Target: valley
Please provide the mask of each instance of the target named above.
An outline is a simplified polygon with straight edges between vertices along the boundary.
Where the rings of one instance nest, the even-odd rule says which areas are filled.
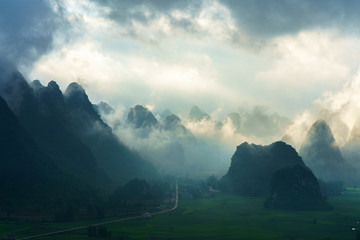
[[[352,228],[360,227],[359,223],[360,207],[360,189],[346,189],[343,196],[329,197],[328,201],[334,206],[334,211],[302,211],[272,210],[264,208],[264,197],[240,197],[235,195],[219,194],[212,198],[205,198],[180,200],[178,208],[172,212],[154,216],[149,219],[134,219],[129,221],[109,224],[105,225],[106,229],[111,232],[111,239],[247,239],[251,240],[270,239],[284,240],[293,239],[316,239],[351,240],[356,239],[356,232]],[[18,237],[25,237],[30,233],[39,234],[50,230],[77,227],[84,224],[91,225],[95,221],[63,224],[55,223],[5,223],[1,221],[0,228],[1,232],[14,234]],[[101,239],[99,238],[88,238],[86,228],[59,235],[39,238],[44,240],[81,239]]]

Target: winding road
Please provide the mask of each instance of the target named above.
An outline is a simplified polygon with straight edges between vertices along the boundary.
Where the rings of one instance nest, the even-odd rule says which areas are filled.
[[[125,218],[115,220],[88,225],[81,226],[73,228],[56,231],[42,234],[32,236],[21,238],[18,239],[20,240],[22,240],[33,239],[48,236],[54,235],[71,232],[72,231],[84,229],[88,228],[90,226],[99,226],[114,223],[126,221],[136,219],[144,217],[141,215],[138,216],[136,216]],[[178,196],[178,184],[176,181],[176,194],[175,203],[173,208],[153,213],[150,215],[157,215],[167,213],[175,210],[178,206],[178,201],[179,203]]]

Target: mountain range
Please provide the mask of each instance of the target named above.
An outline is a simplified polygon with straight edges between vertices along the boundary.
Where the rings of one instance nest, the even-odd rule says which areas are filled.
[[[24,194],[25,197],[28,191],[32,192],[34,196],[48,192],[53,192],[59,196],[60,191],[64,195],[69,191],[59,190],[63,186],[68,186],[68,189],[78,189],[77,192],[85,191],[96,192],[96,195],[105,196],[112,192],[117,186],[135,177],[144,178],[152,178],[157,176],[157,172],[154,166],[135,152],[126,147],[113,133],[111,128],[103,122],[100,116],[95,110],[83,88],[77,83],[71,83],[63,94],[54,80],[43,86],[38,80],[28,83],[20,73],[10,65],[1,65],[0,70],[0,94],[5,100],[1,99],[1,124],[2,130],[1,139],[3,151],[1,159],[3,183],[7,183],[8,187],[2,188],[4,199],[15,197],[9,193],[13,182],[17,187],[16,199],[27,199],[18,197]],[[34,187],[28,189],[29,184]],[[71,197],[78,194],[70,194]]]

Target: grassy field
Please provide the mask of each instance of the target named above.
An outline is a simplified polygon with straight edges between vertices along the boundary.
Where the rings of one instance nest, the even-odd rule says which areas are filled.
[[[356,239],[355,232],[351,230],[360,220],[360,190],[350,189],[342,196],[329,198],[329,202],[334,206],[335,210],[320,212],[310,211],[304,212],[269,210],[263,208],[264,199],[258,198],[241,197],[219,194],[215,198],[194,200],[181,200],[178,209],[173,212],[148,219],[139,219],[105,226],[112,232],[112,239],[236,239],[305,239],[337,239],[341,240]],[[70,234],[40,238],[49,240],[58,239],[89,239],[86,235],[86,231],[77,231]],[[10,227],[23,230],[16,231],[20,236],[27,232],[38,232],[41,224],[35,230],[28,226],[14,225],[5,226],[3,223],[0,227],[0,231]],[[50,224],[47,229],[52,227],[58,229],[65,225]]]

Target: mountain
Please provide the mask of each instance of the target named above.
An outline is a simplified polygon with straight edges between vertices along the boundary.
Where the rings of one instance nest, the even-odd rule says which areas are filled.
[[[166,131],[171,132],[177,137],[185,137],[192,138],[194,141],[194,137],[193,135],[182,123],[181,119],[177,116],[174,114],[170,114],[172,115],[167,116],[163,123],[163,129]]]
[[[113,114],[115,111],[109,104],[104,101],[102,101],[97,104],[93,104],[93,106],[96,112],[100,115],[104,114],[105,115]]]
[[[111,179],[118,183],[123,182],[135,177],[146,178],[156,176],[156,171],[152,165],[123,145],[112,132],[111,128],[104,123],[94,109],[82,87],[75,83],[71,83],[63,95],[55,81],[50,81],[47,87],[42,86],[38,81],[33,82],[30,86],[20,73],[13,69],[9,71],[0,67],[0,81],[0,95],[4,97],[20,122],[35,140],[38,145],[46,154],[50,156],[59,168],[84,185],[88,185],[110,190],[115,187],[109,183]]]
[[[309,130],[301,147],[299,152],[307,166],[311,169],[317,177],[325,181],[344,181],[346,185],[351,186],[357,182],[357,171],[346,161],[344,159],[328,125],[325,120],[317,120]]]
[[[0,212],[6,212],[10,213],[19,209],[26,209],[31,208],[35,209],[50,208],[54,207],[56,201],[60,201],[66,199],[75,198],[79,201],[85,201],[89,199],[89,195],[78,196],[83,195],[76,182],[72,182],[65,174],[58,169],[49,157],[40,150],[35,142],[21,125],[16,117],[9,108],[4,99],[0,97],[0,196]]]
[[[274,174],[271,183],[271,191],[270,195],[266,200],[264,204],[266,208],[300,210],[328,210],[332,209],[320,192],[319,182],[310,169],[302,165],[295,165],[290,167],[286,167],[279,170]]]
[[[99,166],[91,150],[69,127],[69,111],[62,93],[59,87],[55,81],[50,81],[47,87],[38,87],[33,90],[37,100],[37,107],[38,111],[33,111],[31,116],[25,116],[19,115],[28,130],[36,140],[39,145],[56,163],[59,168],[70,174],[76,179],[86,184],[100,188],[105,184],[109,185],[110,179],[106,174]],[[31,121],[28,119],[34,119]]]
[[[35,90],[33,91],[36,91],[43,88],[44,87],[39,80],[32,80],[34,81],[30,82],[30,86]]]
[[[156,176],[156,171],[153,165],[128,148],[112,133],[112,129],[102,121],[99,114],[95,111],[84,90],[78,83],[71,83],[66,90],[64,94],[65,102],[69,110],[69,128],[89,147],[90,147],[100,167],[113,179],[118,182],[123,182],[132,178],[138,177],[141,178],[152,178]]]
[[[297,165],[304,166],[304,163],[293,147],[282,142],[275,142],[266,146],[251,144],[245,142],[237,147],[236,151],[232,157],[230,167],[226,175],[221,179],[223,191],[233,192],[237,194],[255,196],[261,196],[269,194],[271,187],[270,183],[273,175],[276,171],[285,167]]]
[[[135,105],[135,106],[131,108],[128,114],[127,122],[131,124],[136,128],[149,128],[158,127],[159,124],[157,120],[154,116],[147,108],[140,105]]]
[[[11,105],[20,122],[34,139],[39,148],[47,154],[52,159],[59,169],[71,175],[74,180],[79,182],[85,186],[89,185],[93,187],[103,188],[102,185],[108,186],[109,182],[108,178],[102,170],[97,167],[96,161],[89,148],[68,129],[67,116],[67,111],[63,96],[57,84],[53,81],[49,82],[48,86],[44,87],[39,81],[34,81],[30,86],[23,77],[17,70],[7,75],[8,79],[2,79],[2,86],[5,91],[1,93]]]
[[[173,113],[168,109],[165,109],[160,115],[160,119],[165,120],[166,118],[167,117]]]
[[[190,111],[189,115],[189,119],[192,121],[193,121],[210,120],[210,116],[202,111],[196,106],[193,106]]]
[[[350,134],[350,136],[348,142],[340,149],[343,154],[344,159],[348,161],[351,165],[360,170],[360,124],[358,121],[354,126]]]

